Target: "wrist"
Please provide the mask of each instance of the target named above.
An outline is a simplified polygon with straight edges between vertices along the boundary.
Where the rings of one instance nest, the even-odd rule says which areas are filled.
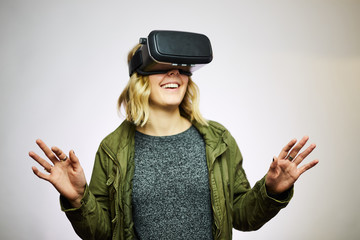
[[[86,185],[84,186],[84,190],[80,192],[76,198],[72,199],[67,199],[71,206],[75,208],[77,208],[81,207],[82,203],[82,199],[84,198]]]
[[[73,201],[68,200],[70,204],[73,208],[80,208],[82,204],[81,201],[82,198],[78,198],[80,199],[72,200]]]
[[[289,193],[290,193],[293,187],[292,185],[289,189],[288,189],[282,192],[279,192],[271,191],[265,183],[266,192],[269,197],[279,200],[283,200],[288,198],[289,197]]]

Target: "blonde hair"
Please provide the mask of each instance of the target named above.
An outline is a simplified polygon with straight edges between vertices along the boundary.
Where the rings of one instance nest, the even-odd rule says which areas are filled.
[[[151,93],[149,81],[149,77],[141,75],[136,72],[134,72],[131,76],[126,86],[119,97],[118,102],[118,110],[120,111],[122,106],[124,107],[126,115],[126,119],[131,122],[138,126],[144,126],[149,119],[149,111],[150,113],[149,101],[150,93]],[[208,125],[207,121],[204,119],[200,113],[199,106],[199,88],[192,80],[190,76],[189,79],[186,93],[179,107],[180,109],[180,114],[191,122],[195,121],[203,125]],[[138,44],[129,52],[128,57],[128,64],[136,51],[141,46],[142,45]]]

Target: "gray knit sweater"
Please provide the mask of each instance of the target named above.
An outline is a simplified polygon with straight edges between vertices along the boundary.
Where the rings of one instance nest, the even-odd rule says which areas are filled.
[[[176,135],[161,137],[145,135],[139,132],[135,132],[135,171],[133,181],[133,190],[132,194],[133,214],[136,234],[140,240],[155,239],[169,239],[173,240],[180,239],[212,239],[212,215],[206,158],[205,145],[204,141],[196,128],[192,126],[188,130]]]

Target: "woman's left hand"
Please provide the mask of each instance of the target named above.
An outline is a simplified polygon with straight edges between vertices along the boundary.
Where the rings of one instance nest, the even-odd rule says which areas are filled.
[[[265,180],[265,182],[268,194],[273,195],[277,195],[282,193],[291,188],[300,176],[302,174],[313,167],[320,161],[314,160],[300,167],[299,166],[300,163],[315,149],[316,145],[312,144],[305,150],[299,154],[298,154],[303,147],[305,145],[309,138],[307,135],[300,140],[300,143],[296,144],[297,140],[295,139],[292,140],[283,148],[278,157],[274,157],[273,161],[267,174]]]

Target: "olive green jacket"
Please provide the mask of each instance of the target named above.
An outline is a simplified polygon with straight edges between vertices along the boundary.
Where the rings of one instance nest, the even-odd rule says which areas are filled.
[[[83,239],[111,239],[115,240],[136,239],[133,226],[131,197],[132,189],[132,178],[134,174],[134,141],[135,125],[125,120],[119,127],[102,141],[96,155],[92,177],[90,183],[86,188],[81,207],[76,209],[72,208],[66,200],[61,197],[61,205],[77,234]],[[293,194],[292,188],[281,201],[268,196],[266,191],[264,178],[259,181],[251,189],[242,166],[242,156],[234,139],[228,131],[218,123],[209,121],[209,126],[204,126],[197,123],[193,123],[203,137],[206,144],[206,153],[209,176],[209,184],[211,191],[211,199],[213,214],[213,233],[214,239],[232,239],[232,228],[245,231],[257,230],[287,205]]]

